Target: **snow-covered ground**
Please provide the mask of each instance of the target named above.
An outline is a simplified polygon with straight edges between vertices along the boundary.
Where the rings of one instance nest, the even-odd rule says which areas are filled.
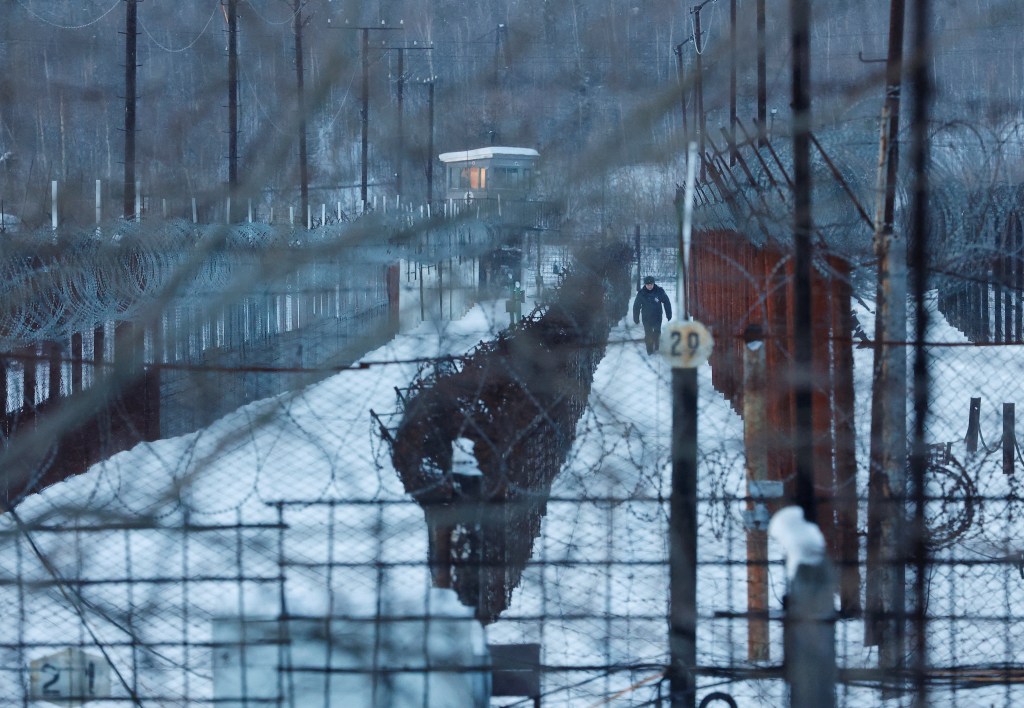
[[[68,646],[104,645],[115,668],[112,695],[126,697],[132,689],[145,705],[201,704],[214,697],[213,618],[273,619],[283,610],[303,617],[390,618],[459,612],[430,592],[426,531],[421,510],[406,497],[370,414],[396,410],[396,388],[408,385],[423,358],[466,351],[507,324],[502,300],[474,307],[457,321],[426,322],[363,357],[365,367],[343,372],[302,391],[254,403],[193,434],[138,446],[28,500],[0,520],[0,620],[8,629],[0,672],[0,704],[23,705],[29,662]],[[668,556],[667,537],[671,431],[670,368],[661,357],[644,354],[640,329],[627,318],[614,327],[568,461],[555,483],[532,559],[506,613],[486,631],[490,643],[541,642],[546,706],[641,705],[667,693],[660,672],[667,659]],[[698,663],[703,666],[747,668],[745,623],[714,614],[745,612],[746,580],[744,566],[718,562],[745,558],[742,421],[711,385],[710,368],[699,369],[700,498]],[[939,397],[930,435],[935,441],[962,440],[969,396],[982,395],[988,404],[982,430],[997,432],[993,408],[1020,379],[1019,348],[935,348],[933,377],[956,380],[956,400]],[[942,566],[931,582],[938,613],[1022,616],[1024,597],[997,574],[999,588],[990,588],[992,568]],[[1003,622],[964,633],[962,622],[933,623],[936,664],[1011,661],[1019,642]],[[1002,553],[1013,533],[1013,515],[992,513],[946,554]],[[701,677],[699,697],[716,687],[731,693],[741,705],[782,706],[786,688],[777,680],[737,682]],[[837,624],[837,655],[842,667],[871,667],[875,657],[861,642],[861,622],[844,619]],[[859,467],[866,461],[870,349],[855,350]],[[968,692],[933,694],[933,705],[1013,705],[1024,692],[1000,686]],[[877,690],[841,687],[842,706],[909,705],[909,698],[881,702]],[[772,545],[770,573],[773,610],[780,610],[785,578],[779,549]],[[374,705],[370,696],[349,685],[339,705]],[[990,474],[986,493],[1004,496],[1012,482]],[[772,623],[772,664],[781,661],[781,624]],[[463,705],[437,690],[423,706]],[[959,342],[957,333],[936,328],[933,338]]]

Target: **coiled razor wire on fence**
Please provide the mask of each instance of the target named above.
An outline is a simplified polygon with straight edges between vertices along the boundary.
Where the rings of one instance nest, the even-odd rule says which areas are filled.
[[[430,535],[430,560],[438,587],[454,587],[463,603],[475,607],[477,619],[490,624],[507,608],[540,528],[552,482],[561,469],[576,432],[576,425],[586,405],[593,374],[602,358],[611,325],[622,317],[629,292],[629,248],[621,243],[582,251],[548,307],[460,360],[458,367],[439,367],[413,386],[403,406],[404,415],[391,441],[393,461],[407,491],[423,506]],[[463,465],[469,459],[478,472],[457,469],[460,451]]]

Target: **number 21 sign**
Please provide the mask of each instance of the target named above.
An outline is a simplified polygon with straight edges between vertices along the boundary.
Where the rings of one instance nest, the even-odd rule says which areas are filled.
[[[59,705],[81,705],[91,700],[110,697],[110,668],[105,659],[85,652],[77,648],[69,648],[35,660],[30,663],[30,686],[31,698]]]

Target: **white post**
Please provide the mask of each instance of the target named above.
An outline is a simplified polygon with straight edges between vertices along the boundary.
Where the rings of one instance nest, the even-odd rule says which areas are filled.
[[[427,203],[426,206],[426,215],[428,219],[431,218],[431,204]]]
[[[166,198],[161,198],[161,210],[162,218],[166,221],[168,212],[167,209],[167,202]]]
[[[198,215],[196,199],[195,197],[191,197],[192,216],[192,220],[193,224],[198,224]]]
[[[360,213],[365,215],[366,211],[366,201],[364,200],[360,200]]]
[[[57,207],[58,191],[58,182],[55,180],[51,180],[51,221],[52,229],[55,230],[58,228],[58,211]]]
[[[341,202],[339,199],[337,202],[337,219],[340,224],[342,217],[342,209]]]
[[[97,226],[101,223],[102,213],[101,202],[102,204],[102,181],[98,178],[95,182],[95,217]]]
[[[274,208],[275,207],[271,206],[269,212],[269,223],[272,225],[274,222]]]
[[[253,216],[252,201],[250,197],[247,201],[248,208],[247,219],[248,223],[253,223]]]
[[[226,197],[225,214],[225,223],[230,225],[231,221],[231,196]]]
[[[307,213],[306,226],[307,230],[312,229],[312,218],[311,205],[307,203]]]
[[[377,195],[374,195],[372,201],[374,211],[378,210],[377,209]]]
[[[326,204],[322,202],[321,217],[321,227],[326,226]]]
[[[289,206],[289,224],[290,226],[294,226],[294,206]]]
[[[135,222],[141,222],[141,180],[136,180],[135,191]]]

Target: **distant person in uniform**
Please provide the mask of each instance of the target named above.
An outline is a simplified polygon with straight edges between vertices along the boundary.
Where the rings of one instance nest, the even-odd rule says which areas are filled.
[[[666,320],[670,320],[672,316],[670,299],[662,288],[656,284],[654,276],[646,276],[644,280],[644,284],[637,292],[632,311],[634,323],[640,323],[642,318],[645,334],[646,351],[650,355],[658,351],[659,347],[663,307]]]

